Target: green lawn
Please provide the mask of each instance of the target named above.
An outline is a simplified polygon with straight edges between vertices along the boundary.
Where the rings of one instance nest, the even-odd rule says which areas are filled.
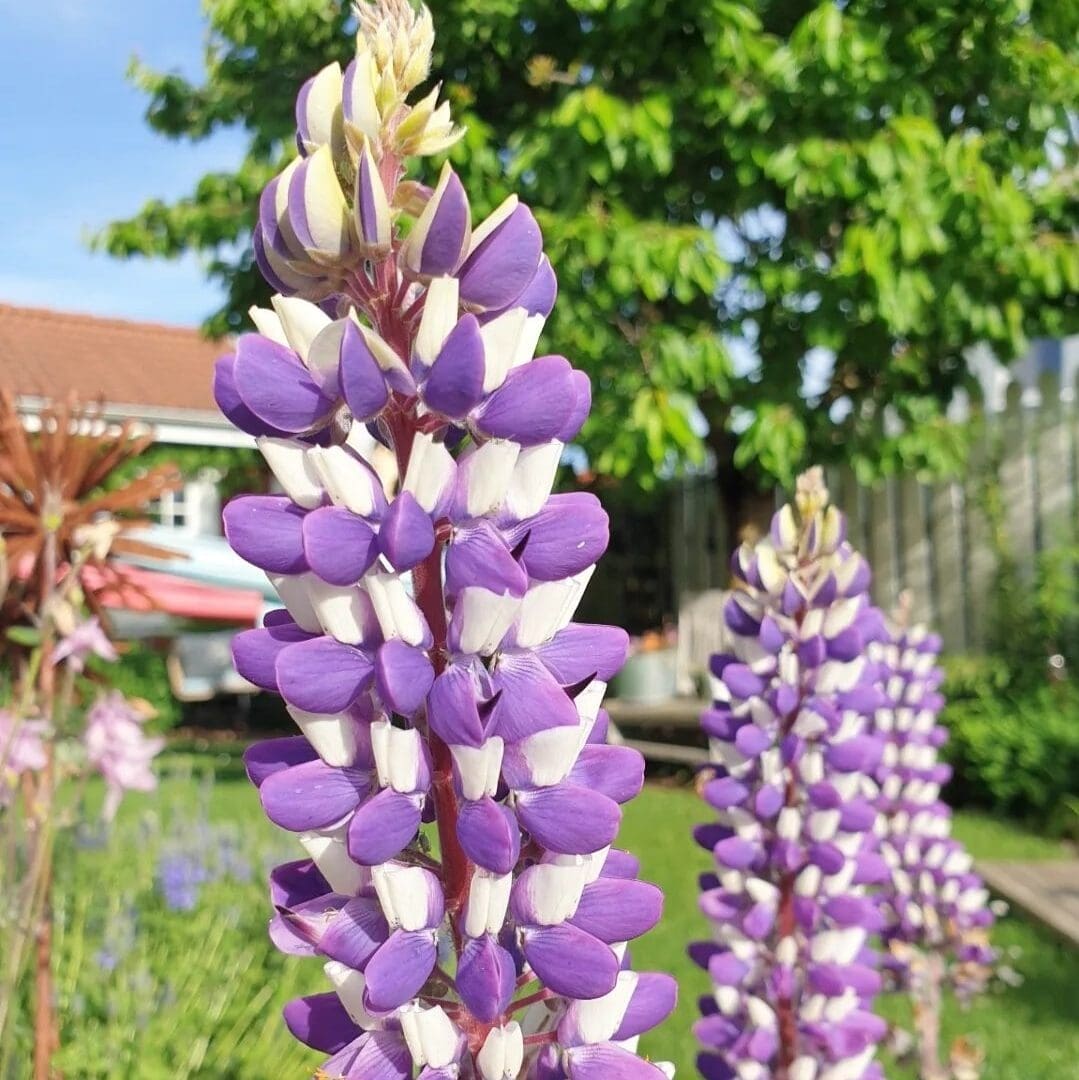
[[[61,870],[59,976],[66,1045],[62,1061],[65,1076],[183,1080],[188,1077],[258,1080],[309,1076],[316,1058],[302,1051],[283,1032],[277,1013],[282,1002],[298,993],[326,989],[315,962],[279,958],[266,939],[265,870],[277,860],[299,857],[292,840],[263,821],[253,792],[239,776],[234,757],[171,756],[158,798],[131,796],[124,805],[112,839],[103,849],[83,846]],[[1006,918],[995,938],[1025,982],[1019,987],[994,990],[965,1013],[948,1009],[946,1040],[965,1034],[985,1049],[988,1059],[982,1080],[1059,1080],[1079,1074],[1079,955],[1020,918]],[[637,967],[672,971],[683,989],[679,1008],[668,1024],[645,1039],[644,1048],[653,1058],[675,1060],[681,1076],[692,1077],[695,1051],[689,1030],[706,981],[684,956],[686,943],[706,931],[695,904],[696,876],[708,860],[690,841],[689,830],[707,811],[690,791],[653,785],[627,810],[620,844],[641,856],[643,876],[662,885],[668,897],[664,923],[633,948]],[[1054,843],[987,818],[959,815],[956,831],[978,857],[1051,858],[1063,854]],[[161,896],[161,869],[185,860],[216,862],[191,911],[171,911]],[[219,770],[216,784],[200,783],[190,770],[203,771],[209,761]],[[913,1075],[888,1062],[888,1077],[905,1078]],[[889,1002],[889,1015],[900,1016],[903,1003]]]

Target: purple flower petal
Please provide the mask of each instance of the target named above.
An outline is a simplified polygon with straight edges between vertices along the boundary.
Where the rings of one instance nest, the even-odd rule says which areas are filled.
[[[381,646],[376,656],[375,667],[376,688],[383,703],[392,711],[403,716],[412,716],[421,706],[434,680],[434,670],[425,650],[411,646],[399,639],[394,639]]]
[[[258,787],[270,776],[299,764],[317,759],[317,755],[307,739],[302,736],[295,736],[260,741],[246,748],[243,757],[246,773],[253,784]]]
[[[335,401],[324,394],[320,386],[291,350],[257,334],[245,334],[238,338],[234,368],[235,387],[244,405],[259,419],[282,431],[293,433],[304,432],[324,422],[334,408]]]
[[[644,759],[640,752],[631,747],[618,745],[585,746],[566,779],[572,783],[601,793],[618,804],[627,803],[637,796],[643,788],[644,776]]]
[[[447,163],[443,168],[439,181],[426,206],[403,245],[401,253],[402,266],[413,275],[425,278],[453,274],[458,268],[467,249],[471,233],[471,213],[467,196],[457,175]]]
[[[628,653],[629,639],[625,631],[619,627],[593,624],[570,623],[549,641],[538,647],[536,651],[545,666],[562,686],[573,686],[592,676],[608,683],[624,664]]]
[[[396,571],[403,572],[413,568],[429,555],[435,544],[435,531],[430,515],[422,508],[410,492],[402,490],[390,504],[381,524],[379,534],[379,547]]]
[[[248,562],[267,572],[286,574],[299,574],[307,569],[303,543],[303,527],[305,512],[286,497],[250,495],[233,499],[226,506],[222,515],[225,535],[232,549]]]
[[[412,1058],[402,1034],[398,1029],[370,1031],[364,1035],[360,1049],[347,1072],[347,1080],[408,1080],[412,1075]],[[327,1062],[323,1070],[326,1076],[335,1078],[341,1073]]]
[[[361,865],[374,866],[390,860],[400,853],[413,838],[421,823],[423,795],[404,795],[387,787],[360,806],[354,814],[349,824],[347,837],[348,851],[352,859]]]
[[[302,540],[307,564],[317,577],[329,584],[345,587],[357,583],[377,559],[379,551],[376,533],[366,521],[343,507],[329,506],[319,508],[307,514],[302,523]]]
[[[522,294],[537,272],[542,254],[542,237],[534,216],[526,206],[518,204],[483,237],[468,257],[459,273],[461,302],[482,309],[500,309],[509,306]]]
[[[546,987],[555,993],[574,999],[587,1000],[603,996],[614,988],[619,970],[618,959],[608,946],[577,927],[565,923],[548,927],[526,927],[521,930],[521,944],[526,960]]]
[[[614,1077],[624,1080],[660,1080],[667,1075],[654,1064],[621,1047],[608,1043],[573,1047],[566,1054],[566,1074],[569,1080],[610,1080]]]
[[[507,742],[515,742],[548,728],[578,725],[579,718],[573,702],[538,658],[532,653],[508,653],[501,656],[492,678],[493,688],[499,695],[492,712],[492,732],[499,735]]]
[[[549,442],[556,438],[576,410],[577,392],[570,363],[561,356],[544,356],[511,370],[502,385],[488,397],[476,412],[473,424],[480,433],[489,437],[511,439],[527,447]]]
[[[214,363],[213,390],[215,400],[220,410],[233,425],[248,434],[256,436],[283,436],[289,434],[266,423],[258,417],[245,405],[235,384],[235,354],[228,354],[221,357]]]
[[[512,301],[511,307],[522,307],[531,315],[549,316],[554,306],[558,291],[557,280],[549,258],[543,255],[532,278],[522,293]]]
[[[459,996],[474,1017],[485,1023],[492,1023],[507,1009],[512,998],[516,975],[513,958],[490,934],[479,938],[466,940],[460,956],[455,981]]]
[[[544,847],[551,851],[564,854],[588,854],[601,849],[615,840],[621,819],[621,811],[617,803],[598,792],[568,784],[561,784],[554,787],[517,793],[517,813],[522,826]]]
[[[398,1008],[414,998],[433,971],[437,957],[434,932],[409,932],[396,929],[367,965],[365,972],[366,983],[365,998],[369,1009],[378,1012],[387,1012]]]
[[[360,770],[333,768],[316,759],[279,771],[266,778],[259,790],[260,800],[269,819],[280,827],[297,832],[324,828],[341,820],[366,798],[371,786],[370,774]]]
[[[390,931],[378,901],[372,897],[359,897],[349,901],[329,924],[319,941],[319,951],[331,960],[337,961],[354,970],[362,971],[376,951],[389,937]]]
[[[449,745],[482,746],[485,737],[484,724],[481,718],[477,699],[479,688],[474,672],[468,666],[452,665],[435,678],[428,697],[427,710],[429,724],[436,734]]]
[[[592,400],[591,383],[587,374],[579,370],[574,370],[572,379],[574,395],[574,404],[565,421],[555,436],[560,442],[567,443],[571,442],[580,431],[591,410]]]
[[[520,832],[515,817],[509,809],[487,797],[475,801],[465,800],[461,802],[458,812],[458,837],[468,858],[479,866],[497,874],[510,873],[516,864],[520,850]]]
[[[280,652],[289,645],[313,640],[316,636],[303,630],[294,623],[282,621],[262,628],[241,632],[234,637],[232,643],[233,662],[238,674],[262,689],[278,692],[278,685],[276,673],[276,662]]]
[[[479,586],[499,595],[523,596],[528,587],[528,576],[512,554],[504,539],[489,521],[482,520],[456,531],[446,553],[446,591],[451,596],[455,596],[469,586]]]
[[[672,1013],[677,1002],[678,986],[674,978],[664,973],[648,972],[639,974],[636,986],[620,1025],[612,1038],[616,1041],[623,1041],[634,1037],[659,1025]]]
[[[516,525],[508,534],[510,545],[515,548],[522,542],[521,561],[533,581],[555,581],[570,577],[596,563],[607,547],[609,540],[608,517],[596,497],[587,491],[552,495],[538,514]]]
[[[425,403],[433,411],[454,419],[461,419],[470,413],[482,399],[485,368],[485,352],[478,322],[474,315],[464,315],[449,334],[432,366],[422,392]]]
[[[294,999],[285,1005],[283,1012],[286,1025],[297,1040],[314,1049],[329,1054],[335,1053],[361,1035],[361,1029],[352,1021],[336,993],[328,992]]]
[[[309,712],[330,714],[343,712],[351,707],[373,678],[373,665],[369,657],[357,648],[324,636],[287,646],[280,651],[276,663],[277,684],[282,695],[288,703]]]
[[[585,888],[576,911],[570,922],[599,940],[611,944],[632,940],[651,930],[658,922],[662,914],[664,897],[661,889],[649,883],[601,877]]]
[[[343,397],[355,419],[365,423],[380,413],[389,400],[389,391],[384,374],[369,346],[359,326],[350,317],[345,328],[341,344],[338,377]]]
[[[306,902],[331,891],[330,886],[311,860],[304,859],[278,865],[270,874],[270,897],[274,907],[292,907]]]

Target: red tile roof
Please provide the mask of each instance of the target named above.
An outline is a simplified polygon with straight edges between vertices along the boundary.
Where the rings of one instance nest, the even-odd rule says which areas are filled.
[[[213,361],[227,349],[227,343],[208,341],[195,329],[12,306],[0,302],[0,385],[10,388],[19,397],[59,396],[73,390],[85,401],[103,400],[117,412],[134,415],[145,409],[202,413],[206,418],[221,422],[211,391]]]

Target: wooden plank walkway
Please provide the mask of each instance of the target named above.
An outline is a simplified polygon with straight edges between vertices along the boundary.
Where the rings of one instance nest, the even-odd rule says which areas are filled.
[[[1013,862],[978,861],[977,868],[989,887],[1000,894],[1016,908],[1042,923],[1079,948],[1079,859],[1019,863]]]
[[[643,704],[613,698],[603,704],[611,718],[610,741],[636,748],[648,760],[693,767],[707,763],[709,757],[708,750],[700,745],[688,745],[699,733],[699,717],[708,702],[691,698],[678,698],[654,704]],[[652,738],[625,737],[621,727],[644,729]],[[656,739],[657,729],[672,729],[678,732],[679,739]]]

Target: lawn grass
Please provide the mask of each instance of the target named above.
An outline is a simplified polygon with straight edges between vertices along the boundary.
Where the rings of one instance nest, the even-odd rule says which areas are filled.
[[[1025,981],[1014,988],[1000,984],[963,1011],[950,1002],[944,1016],[944,1046],[965,1035],[987,1052],[982,1080],[1071,1080],[1079,1075],[1079,954],[1052,934],[1018,917],[1007,916],[996,926],[994,942]],[[681,993],[677,1011],[665,1025],[642,1040],[642,1048],[657,1060],[673,1060],[684,1077],[693,1077],[695,1049],[689,1030],[697,1014],[696,997],[707,990],[707,977],[684,959],[685,942],[704,935],[706,927],[694,904],[694,876],[708,865],[708,856],[688,839],[691,826],[707,816],[707,810],[691,790],[649,786],[639,799],[627,806],[620,844],[641,856],[643,876],[660,884],[668,897],[664,922],[633,949],[637,967],[670,971],[678,978]],[[1059,843],[982,814],[956,814],[955,831],[977,859],[1059,859],[1068,853]],[[901,999],[881,999],[887,1018],[909,1027],[909,1011]],[[916,1073],[885,1059],[888,1080],[913,1080]]]
[[[277,1017],[281,1003],[296,994],[326,989],[316,962],[277,957],[262,932],[268,915],[262,879],[272,858],[299,857],[290,840],[263,820],[253,790],[239,777],[235,755],[228,750],[214,755],[169,755],[159,796],[129,796],[122,809],[114,842],[105,850],[79,850],[68,872],[63,904],[82,903],[83,917],[116,908],[122,880],[140,879],[139,977],[156,985],[155,1009],[139,1008],[137,979],[132,983],[127,960],[115,973],[103,973],[93,961],[96,933],[64,933],[59,943],[60,984],[66,1009],[65,1034],[71,1048],[64,1058],[65,1076],[183,1080],[189,1077],[289,1080],[309,1077],[319,1058],[304,1053],[284,1032]],[[945,1019],[945,1041],[964,1034],[987,1051],[983,1080],[1062,1080],[1079,1075],[1079,954],[1019,917],[1008,917],[998,927],[995,940],[1025,982],[990,992],[965,1013],[949,1006]],[[654,1059],[675,1061],[682,1077],[693,1077],[695,1049],[690,1029],[706,979],[685,957],[686,944],[707,930],[696,908],[696,876],[709,860],[689,839],[693,824],[707,816],[707,808],[685,787],[651,785],[626,810],[620,845],[640,856],[643,877],[661,884],[668,898],[664,921],[633,947],[635,967],[669,971],[680,981],[681,1001],[670,1021],[644,1039],[642,1049]],[[155,888],[155,863],[169,842],[151,838],[152,826],[174,838],[201,803],[209,823],[240,839],[255,872],[250,882],[217,881],[204,887],[194,912],[176,912],[148,898]],[[986,816],[957,815],[956,832],[979,858],[1053,858],[1065,854],[1057,844]],[[219,775],[215,785],[199,785],[196,777],[211,763]],[[886,1060],[889,1080],[909,1080],[914,1074]],[[904,1020],[903,1002],[888,1001],[888,1016]],[[108,984],[128,979],[118,1005]],[[130,845],[141,836],[144,849],[133,855]]]

